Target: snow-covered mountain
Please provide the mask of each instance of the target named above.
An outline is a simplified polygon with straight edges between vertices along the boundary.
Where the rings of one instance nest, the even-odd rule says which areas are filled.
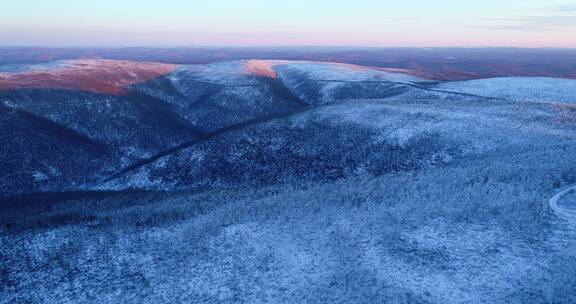
[[[3,169],[0,190],[3,195],[42,191],[142,188],[147,189],[188,189],[218,185],[267,184],[297,180],[335,179],[360,175],[379,175],[389,172],[412,170],[449,163],[470,155],[494,150],[504,144],[529,142],[533,132],[566,133],[562,125],[545,128],[535,124],[524,130],[511,132],[517,123],[512,100],[535,100],[554,103],[571,102],[576,81],[544,78],[503,78],[441,83],[413,76],[346,64],[257,60],[225,62],[205,65],[172,65],[102,60],[75,60],[21,67],[0,73],[0,122],[5,130],[0,136],[4,148],[0,160]],[[566,113],[545,103],[519,118],[524,121],[566,121]]]

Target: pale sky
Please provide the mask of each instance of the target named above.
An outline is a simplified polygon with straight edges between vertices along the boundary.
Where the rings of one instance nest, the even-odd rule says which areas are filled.
[[[486,46],[547,47],[576,47],[576,0],[439,0],[435,1],[415,0],[388,1],[378,0],[331,1],[327,0],[292,0],[288,1],[260,0],[89,0],[0,0],[0,45],[39,46],[288,46],[296,45],[345,46]]]

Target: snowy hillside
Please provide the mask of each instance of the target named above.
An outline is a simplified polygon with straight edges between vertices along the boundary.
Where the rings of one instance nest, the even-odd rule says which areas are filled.
[[[361,81],[376,81],[399,82],[418,82],[427,81],[426,79],[413,76],[406,74],[386,72],[381,70],[372,68],[347,64],[329,63],[309,62],[269,61],[275,66],[281,66],[295,73],[306,75],[306,79],[312,81],[316,80],[321,81],[346,81],[350,82]]]
[[[438,86],[439,89],[463,93],[507,99],[519,101],[554,102],[567,103],[576,103],[576,80],[568,79],[533,77],[504,77],[500,78],[494,78],[445,83]]]
[[[442,165],[474,154],[498,149],[503,144],[529,142],[532,132],[559,134],[567,132],[562,124],[547,128],[546,121],[570,122],[571,110],[535,105],[534,111],[522,114],[523,130],[513,131],[518,122],[518,109],[512,105],[484,97],[511,97],[528,100],[539,94],[553,100],[569,100],[574,81],[555,79],[492,79],[464,82],[437,83],[412,76],[345,64],[255,60],[226,62],[204,65],[173,66],[160,64],[89,60],[75,60],[28,66],[24,69],[0,73],[0,123],[7,129],[0,136],[6,147],[0,161],[6,169],[0,179],[0,192],[6,194],[75,189],[121,189],[132,187],[159,189],[190,189],[212,185],[237,185],[246,182],[269,184],[294,180],[334,179],[365,174],[376,175]]]

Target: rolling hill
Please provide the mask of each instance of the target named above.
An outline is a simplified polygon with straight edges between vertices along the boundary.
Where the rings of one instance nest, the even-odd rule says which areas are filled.
[[[247,181],[267,184],[296,179],[331,179],[360,174],[380,175],[391,171],[414,170],[429,166],[441,165],[467,156],[500,148],[502,143],[510,144],[530,140],[533,132],[545,120],[553,121],[562,114],[550,104],[570,101],[576,81],[544,78],[503,78],[441,83],[412,76],[345,64],[279,61],[236,61],[202,65],[173,66],[160,64],[89,60],[74,60],[34,66],[0,74],[0,99],[2,103],[2,123],[7,131],[1,135],[6,148],[0,160],[5,168],[1,188],[4,195],[31,192],[113,188],[189,189],[214,185],[241,184]],[[507,99],[551,102],[531,105],[537,112],[517,118],[516,103]],[[568,133],[560,123],[545,132]],[[528,124],[522,129],[515,130],[516,118]],[[425,104],[412,104],[425,99]],[[456,131],[464,125],[466,130]]]

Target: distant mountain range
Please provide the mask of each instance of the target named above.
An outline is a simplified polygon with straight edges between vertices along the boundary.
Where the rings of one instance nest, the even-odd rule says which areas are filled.
[[[0,47],[0,65],[19,63],[42,63],[66,59],[104,59],[159,62],[177,64],[202,64],[226,61],[255,59],[319,61],[345,63],[407,71],[426,78],[440,80],[462,80],[495,77],[507,77],[514,76],[576,78],[576,49],[531,49],[509,48],[363,48],[341,47],[201,47],[155,48],[134,47],[128,48],[66,48]]]

